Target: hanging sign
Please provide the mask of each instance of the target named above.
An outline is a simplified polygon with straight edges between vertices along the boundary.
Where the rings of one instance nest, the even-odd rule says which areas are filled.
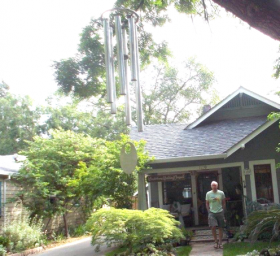
[[[147,181],[150,182],[154,182],[171,181],[178,181],[185,180],[185,174],[173,174],[171,175],[163,175],[149,176],[147,177]]]
[[[125,173],[130,174],[134,171],[137,165],[137,152],[135,147],[133,143],[129,142],[128,142],[126,143],[125,143],[121,150],[120,159],[121,168]],[[126,149],[127,145],[131,146],[130,147],[130,150],[127,154]]]

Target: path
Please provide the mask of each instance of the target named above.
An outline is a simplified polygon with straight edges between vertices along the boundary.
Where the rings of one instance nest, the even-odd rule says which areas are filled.
[[[102,249],[98,253],[93,250],[96,248],[91,245],[91,237],[83,239],[77,241],[60,246],[50,249],[35,255],[44,256],[100,256],[105,255],[105,253],[110,251],[113,248],[108,248],[104,246],[99,249]]]
[[[215,249],[214,247],[214,243],[212,242],[202,242],[200,243],[193,243],[191,244],[192,248],[190,255],[191,256],[223,256],[223,250],[221,249]]]

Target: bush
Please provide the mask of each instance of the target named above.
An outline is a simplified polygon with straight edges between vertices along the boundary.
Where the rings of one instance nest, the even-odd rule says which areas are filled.
[[[251,235],[249,235],[249,239],[253,242],[254,242],[261,237],[273,240],[275,240],[279,238],[280,216],[280,210],[278,209],[271,209],[269,210],[262,210],[253,212],[248,216],[247,221],[246,232]],[[271,233],[271,236],[266,236],[268,232]]]
[[[0,256],[5,256],[7,252],[5,247],[2,245],[0,245]]]
[[[76,227],[72,227],[74,228],[69,229],[70,236],[77,237],[83,236],[83,235],[87,234],[86,226],[83,224]]]
[[[43,225],[41,220],[37,221],[36,220],[32,220],[26,216],[22,217],[14,220],[5,228],[3,233],[6,238],[9,239],[10,243],[10,250],[13,251],[21,251],[29,248],[33,248],[41,245],[42,244],[43,234],[41,230]]]
[[[6,248],[10,245],[10,241],[8,237],[0,236],[0,245],[1,245]]]
[[[173,244],[177,243],[184,238],[181,230],[176,226],[181,224],[172,217],[166,210],[151,208],[146,211],[109,208],[101,209],[91,215],[87,223],[87,227],[92,233],[92,244],[97,246],[97,251],[101,244],[107,244],[107,246],[111,246],[113,244],[117,244],[124,248],[126,254],[131,253],[140,253],[146,255],[166,255],[173,250]]]

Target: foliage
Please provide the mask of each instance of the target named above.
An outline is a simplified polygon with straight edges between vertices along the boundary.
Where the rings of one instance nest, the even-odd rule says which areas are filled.
[[[263,232],[271,231],[272,233],[271,241],[278,238],[279,236],[280,214],[280,209],[272,209],[270,210],[262,210],[253,212],[248,216],[247,221],[247,225],[246,230],[250,235],[249,234],[249,239],[253,242],[255,242]]]
[[[10,242],[9,238],[4,236],[0,236],[0,245],[1,245],[7,248],[9,246]]]
[[[211,102],[215,94],[210,89],[215,80],[212,72],[192,58],[188,60],[184,63],[184,69],[180,71],[177,68],[170,66],[156,64],[151,72],[150,68],[143,72],[143,108],[145,116],[144,123],[147,124],[168,123],[187,122],[191,115],[197,107]],[[148,81],[145,77],[149,77]],[[150,83],[154,80],[153,84]]]
[[[50,138],[35,137],[33,142],[28,142],[29,146],[28,150],[22,152],[27,158],[17,176],[16,179],[23,188],[19,195],[23,201],[24,205],[31,211],[32,216],[38,215],[44,217],[52,218],[55,215],[62,215],[64,219],[66,236],[68,236],[67,215],[77,203],[79,204],[84,213],[84,220],[91,213],[95,202],[99,202],[99,208],[106,200],[109,205],[108,199],[111,199],[117,207],[131,207],[132,196],[136,190],[136,172],[132,175],[128,175],[123,172],[120,167],[120,155],[121,147],[130,139],[126,136],[122,136],[121,140],[111,141],[107,141],[100,139],[92,138],[88,136],[70,131],[55,130],[50,133]],[[137,171],[142,170],[149,159],[148,154],[144,152],[144,141],[134,142],[138,152],[138,160]]]
[[[274,71],[275,73],[273,75],[274,78],[278,79],[280,76],[280,57],[278,57],[275,62]],[[280,53],[280,48],[279,46],[279,52],[277,53]]]
[[[194,231],[188,230],[184,227],[182,229],[182,232],[184,236],[186,239],[186,240],[190,240],[193,236],[194,235],[193,232]]]
[[[5,256],[7,252],[4,246],[2,245],[0,245],[0,256]]]
[[[190,246],[183,246],[176,248],[176,255],[179,256],[188,256],[190,254],[192,247]]]
[[[103,208],[92,214],[92,215],[87,222],[87,227],[92,233],[92,244],[97,246],[97,250],[101,244],[106,244],[110,246],[113,244],[120,244],[122,248],[126,248],[126,253],[141,253],[147,255],[154,253],[153,255],[165,255],[172,250],[174,242],[180,242],[178,241],[184,237],[180,229],[176,227],[179,223],[166,211],[161,209],[151,208],[145,211],[109,208]]]
[[[4,228],[3,235],[9,239],[10,243],[10,250],[13,251],[21,251],[29,248],[33,248],[41,245],[42,243],[43,236],[42,231],[43,224],[41,220],[31,219],[28,217],[23,215],[10,222],[8,226]]]
[[[77,55],[54,63],[55,73],[55,78],[61,92],[67,95],[72,95],[83,98],[88,98],[92,96],[101,96],[103,99],[105,95],[105,75],[104,52],[102,27],[98,19],[93,19],[90,24],[83,29]],[[155,59],[167,63],[167,60],[171,53],[165,41],[157,44],[153,39],[152,33],[147,31],[146,27],[160,27],[169,22],[168,11],[169,6],[174,7],[179,13],[194,14],[203,14],[205,3],[199,0],[165,1],[158,1],[150,0],[146,1],[124,0],[117,0],[114,7],[125,7],[141,13],[138,25],[139,41],[139,49],[142,68],[148,65]],[[211,4],[211,10],[215,10],[215,6],[213,9]]]
[[[5,83],[0,86],[0,117],[1,121],[0,126],[0,132],[1,136],[0,143],[0,153],[1,155],[18,153],[17,152],[26,148],[27,144],[24,140],[31,140],[38,132],[38,124],[40,115],[38,109],[34,109],[30,98],[26,96],[25,97],[17,96],[12,94],[8,92],[8,87]]]
[[[269,243],[267,242],[257,242],[253,244],[252,244],[248,242],[240,242],[236,243],[228,243],[224,244],[223,255],[230,256],[242,255],[246,255],[246,253],[251,252],[254,250],[261,251],[265,248],[267,248],[269,247]],[[271,248],[277,247],[280,244],[275,242],[271,244]]]
[[[241,242],[248,238],[248,234],[247,233],[243,231],[240,231],[235,233],[233,238],[234,238],[235,241]]]
[[[71,237],[79,237],[84,235],[88,233],[86,229],[86,227],[83,223],[82,225],[80,225],[72,229],[70,232]]]
[[[116,115],[111,115],[109,109],[108,110],[109,105],[105,103],[103,99],[96,102],[93,100],[81,103],[80,101],[70,100],[72,101],[62,104],[59,103],[66,99],[62,97],[54,97],[48,99],[48,105],[42,112],[45,117],[45,121],[43,125],[41,125],[41,133],[48,134],[50,130],[55,129],[71,130],[71,131],[88,135],[92,137],[102,138],[108,140],[119,139],[121,133],[129,133],[124,121],[124,112],[119,108]]]

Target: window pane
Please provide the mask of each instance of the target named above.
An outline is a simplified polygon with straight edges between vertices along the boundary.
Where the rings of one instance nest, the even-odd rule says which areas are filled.
[[[267,165],[255,165],[254,168],[255,177],[256,189],[257,199],[263,199],[261,198],[271,201],[269,202],[274,202],[273,194],[273,190],[271,174],[271,168],[269,164],[265,164]],[[265,203],[265,200],[259,200],[260,203]]]

